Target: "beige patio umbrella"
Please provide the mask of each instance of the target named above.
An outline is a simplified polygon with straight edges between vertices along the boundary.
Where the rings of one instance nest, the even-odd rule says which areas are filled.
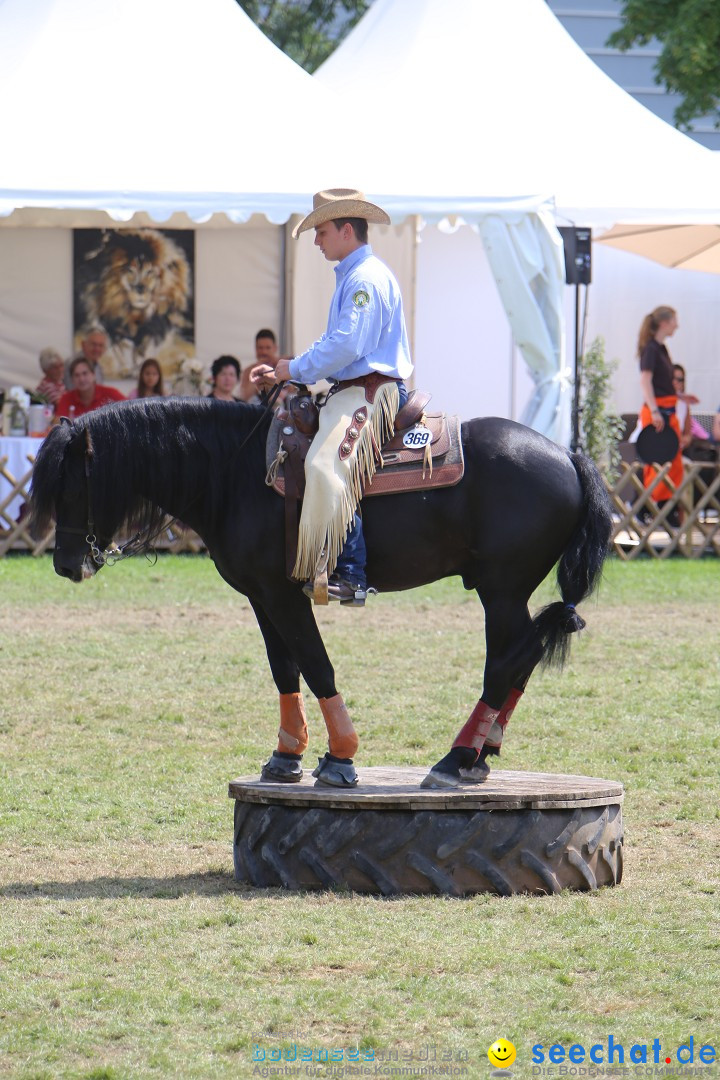
[[[614,226],[601,236],[594,238],[598,242],[641,255],[667,266],[712,273],[720,273],[720,225],[710,224],[684,224],[680,225],[644,224]]]

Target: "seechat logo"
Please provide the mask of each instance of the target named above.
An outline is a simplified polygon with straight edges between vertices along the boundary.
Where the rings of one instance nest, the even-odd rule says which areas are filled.
[[[537,1065],[545,1064],[562,1065],[569,1063],[575,1065],[590,1063],[594,1065],[654,1064],[670,1065],[675,1062],[683,1066],[698,1063],[704,1065],[713,1064],[717,1057],[715,1047],[709,1044],[696,1047],[694,1036],[674,1051],[663,1050],[660,1039],[656,1038],[651,1044],[633,1044],[627,1049],[610,1035],[606,1043],[595,1043],[587,1049],[581,1044],[575,1043],[566,1048],[563,1044],[553,1044],[546,1050],[543,1044],[532,1046],[532,1061]],[[538,1074],[541,1070],[533,1069],[534,1075]]]
[[[490,1063],[497,1068],[501,1069],[508,1068],[512,1065],[516,1057],[516,1050],[514,1044],[503,1038],[499,1038],[488,1048],[487,1052]]]

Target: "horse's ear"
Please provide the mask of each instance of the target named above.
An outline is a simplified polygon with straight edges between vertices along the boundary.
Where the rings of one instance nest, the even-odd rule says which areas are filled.
[[[72,422],[68,417],[64,416],[60,418],[60,424],[62,425],[63,424],[70,425],[73,423]]]

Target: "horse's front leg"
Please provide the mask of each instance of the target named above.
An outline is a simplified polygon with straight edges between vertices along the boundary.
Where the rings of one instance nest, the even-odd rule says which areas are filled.
[[[342,697],[336,690],[334,672],[308,600],[299,590],[291,587],[283,590],[280,600],[275,597],[264,597],[263,602],[250,598],[264,638],[272,673],[280,695],[280,727],[277,747],[263,769],[262,778],[282,782],[299,781],[302,776],[302,755],[308,744],[308,731],[299,681],[300,672],[318,701],[328,731],[328,750],[313,773],[319,783],[342,787],[355,786],[358,780],[353,761],[358,745],[357,735]]]
[[[304,702],[300,687],[300,669],[262,607],[251,599],[250,601],[256,616],[265,644],[272,675],[279,693],[280,723],[277,748],[262,768],[262,779],[287,783],[299,782],[302,778],[302,756],[308,744],[308,733]]]

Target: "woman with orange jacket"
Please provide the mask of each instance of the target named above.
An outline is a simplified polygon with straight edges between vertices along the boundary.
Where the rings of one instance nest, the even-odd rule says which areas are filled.
[[[676,406],[678,399],[696,405],[699,399],[693,395],[678,393],[673,380],[673,366],[665,342],[679,326],[676,311],[669,306],[659,306],[643,320],[638,339],[638,354],[640,359],[641,385],[644,400],[639,417],[642,428],[652,425],[660,433],[668,423],[678,437],[678,449],[666,476],[676,490],[682,483],[683,477],[682,454],[680,444],[682,435],[676,414]],[[654,502],[662,504],[673,496],[673,490],[662,480],[655,487],[652,494]],[[644,468],[643,481],[645,488],[650,487],[656,477],[656,470],[649,465]]]

